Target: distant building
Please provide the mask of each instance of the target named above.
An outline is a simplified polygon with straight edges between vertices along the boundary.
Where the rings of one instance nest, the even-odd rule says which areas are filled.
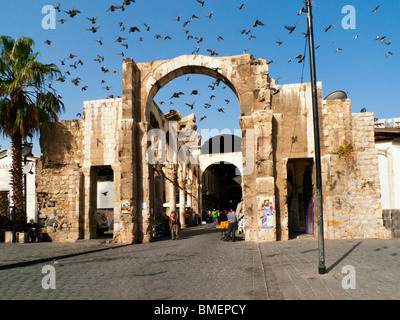
[[[380,119],[375,121],[375,146],[379,151],[378,155],[379,163],[379,174],[381,189],[382,210],[387,210],[400,209],[400,118],[393,118],[391,119]]]
[[[7,215],[10,213],[10,209],[13,205],[12,196],[11,175],[12,161],[12,149],[5,149],[0,151],[0,215]],[[31,217],[37,221],[37,199],[35,190],[36,170],[36,161],[40,158],[35,156],[27,157],[27,162],[24,166],[23,172],[26,176],[26,183],[27,215],[28,221]]]

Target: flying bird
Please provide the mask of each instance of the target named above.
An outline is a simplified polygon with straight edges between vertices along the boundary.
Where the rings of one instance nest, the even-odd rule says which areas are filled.
[[[90,31],[93,33],[96,33],[99,28],[101,27],[99,26],[95,26],[97,27],[93,27],[85,30]]]
[[[197,0],[197,2],[201,4],[201,7],[204,7],[205,1]]]
[[[136,27],[132,27],[129,29],[129,33],[137,31],[138,32],[140,32],[140,29],[139,28],[135,26]]]
[[[325,32],[326,32],[333,27],[335,26],[333,25],[329,25],[329,26],[325,28]]]
[[[256,20],[253,25],[253,27],[260,26],[264,26],[264,25],[261,21],[257,20]]]
[[[127,40],[127,38],[118,37],[114,42],[114,43],[117,42],[122,42],[123,40]]]
[[[213,9],[210,14],[205,15],[205,17],[209,18],[210,20],[211,18],[213,13]]]
[[[174,94],[172,95],[170,99],[174,98],[178,98],[181,96],[179,95],[184,95],[184,93],[182,92],[174,92]]]
[[[246,0],[246,1],[238,6],[238,8],[240,11],[248,0]]]
[[[60,4],[59,2],[57,6],[53,6],[53,8],[59,12],[61,12],[60,8]]]
[[[388,58],[389,55],[393,55],[394,54],[390,51],[386,52],[385,56],[386,54],[386,58]]]
[[[284,26],[284,28],[290,31],[289,34],[291,34],[295,29],[297,25],[297,22],[296,25],[292,26]]]
[[[295,59],[299,59],[298,63],[300,63],[306,58],[302,55],[297,55],[295,58]]]
[[[88,20],[92,22],[92,24],[95,24],[97,19],[98,19],[98,17],[92,18],[87,17]]]
[[[112,5],[105,11],[108,12],[110,11],[113,12],[117,9],[122,9],[122,6],[116,6]]]
[[[44,43],[48,45],[49,45],[53,42],[49,40],[48,40],[47,39]]]
[[[207,116],[203,116],[200,120],[201,121],[205,119],[206,117],[207,119]]]
[[[68,11],[62,10],[66,13],[69,14],[71,18],[72,18],[78,14],[76,13],[82,13],[78,10],[73,8],[72,9]]]
[[[378,6],[373,9],[372,12],[372,13],[376,13],[380,6],[379,4]]]
[[[191,95],[200,95],[199,91],[197,90],[192,90]]]
[[[192,110],[194,107],[195,102],[194,102],[191,104],[186,103],[187,107],[188,105]]]

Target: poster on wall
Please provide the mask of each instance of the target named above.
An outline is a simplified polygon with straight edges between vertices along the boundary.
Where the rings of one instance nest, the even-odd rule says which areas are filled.
[[[261,201],[261,210],[260,214],[262,221],[262,227],[265,228],[273,228],[274,226],[274,222],[273,209],[274,211],[273,204],[273,197],[263,197]]]
[[[130,215],[130,201],[123,201],[121,205],[121,215]]]

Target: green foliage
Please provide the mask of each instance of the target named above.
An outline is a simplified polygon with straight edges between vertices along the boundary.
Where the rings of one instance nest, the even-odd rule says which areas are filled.
[[[333,155],[337,155],[346,159],[350,159],[353,157],[355,150],[354,146],[351,142],[346,144],[341,145],[337,148],[329,153]]]

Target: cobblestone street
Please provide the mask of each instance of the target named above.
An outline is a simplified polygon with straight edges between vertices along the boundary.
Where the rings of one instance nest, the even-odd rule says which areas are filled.
[[[173,241],[166,237],[149,244],[137,245],[119,245],[103,243],[99,240],[81,241],[71,244],[49,243],[27,244],[2,244],[0,264],[1,299],[152,299],[156,300],[161,299],[267,299],[264,277],[260,254],[256,244],[251,244],[244,241],[229,242],[221,241],[219,232],[211,225],[187,229],[181,232],[180,239]],[[62,265],[56,267],[56,289],[43,290],[41,283],[43,278],[42,269],[45,265],[52,265],[55,257]]]
[[[75,300],[222,300],[339,300],[357,299],[400,300],[400,240],[381,240],[377,239],[355,240],[335,240],[325,241],[327,274],[318,275],[318,244],[316,239],[305,237],[291,240],[256,244],[243,241],[241,234],[236,242],[220,241],[221,234],[213,224],[181,230],[180,239],[175,241],[165,238],[159,239],[149,244],[133,245],[110,244],[101,239],[66,244],[62,243],[0,244],[0,300],[26,300],[36,299]],[[55,258],[61,265],[55,267],[56,289],[43,289],[42,281],[46,274],[41,272],[44,266],[53,264]],[[354,270],[355,289],[343,289],[342,280],[349,274],[343,266],[351,266]]]

